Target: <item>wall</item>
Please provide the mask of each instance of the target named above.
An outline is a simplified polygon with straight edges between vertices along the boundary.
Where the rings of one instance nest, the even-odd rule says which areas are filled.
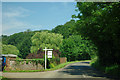
[[[43,65],[42,65],[39,63],[33,62],[33,60],[27,60],[29,59],[25,60],[27,59],[22,60],[24,59],[17,61],[19,60],[13,59],[9,59],[9,65],[8,63],[9,67],[8,65],[5,70],[7,71],[14,70],[43,70],[44,69]]]

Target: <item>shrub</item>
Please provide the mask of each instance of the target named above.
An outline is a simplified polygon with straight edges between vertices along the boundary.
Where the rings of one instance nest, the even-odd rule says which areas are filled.
[[[48,64],[47,68],[52,68],[56,66],[60,63],[60,60],[57,56],[56,58],[53,54],[52,58],[48,58],[47,61],[47,66]]]
[[[27,64],[30,62],[27,60],[26,63]]]
[[[37,54],[33,53],[29,53],[26,58],[29,59],[44,58],[44,55],[45,53],[42,49],[41,47],[37,52]],[[60,57],[58,56],[62,53],[58,50],[54,49],[53,50],[52,52],[55,57]]]
[[[115,64],[115,65],[110,66],[105,68],[105,73],[110,74],[116,76],[114,75],[119,75],[120,77],[120,65]]]
[[[55,63],[50,63],[49,66],[50,68],[54,68],[55,67]]]

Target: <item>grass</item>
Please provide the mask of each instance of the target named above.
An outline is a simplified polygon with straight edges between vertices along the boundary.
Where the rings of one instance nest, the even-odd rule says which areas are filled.
[[[0,76],[0,80],[2,77],[3,76]]]
[[[91,61],[89,60],[82,60],[80,61],[74,61],[63,63],[58,65],[53,68],[44,70],[25,70],[15,71],[17,70],[11,71],[2,71],[5,72],[37,72],[50,71],[59,69],[64,67],[69,64],[77,62],[86,61]]]
[[[41,72],[45,70],[13,70],[11,71],[2,71],[5,72]]]
[[[119,77],[120,79],[120,65],[115,64],[117,65],[112,65],[108,67],[105,67],[105,73],[111,75],[115,77]]]
[[[0,80],[11,80],[2,76],[0,76]]]
[[[12,79],[5,78],[0,79],[3,80],[10,80]]]
[[[119,78],[120,80],[120,65],[114,64],[116,65],[106,66],[101,66],[97,60],[97,58],[95,59],[93,59],[90,64],[91,64],[91,66],[95,68],[100,71],[101,71],[110,76],[114,78]]]
[[[77,62],[82,62],[80,61],[71,61],[73,62],[68,62],[60,64],[55,67],[50,69],[46,69],[45,71],[47,71],[56,70],[64,67],[69,64]],[[91,61],[89,60],[81,60],[84,61]]]

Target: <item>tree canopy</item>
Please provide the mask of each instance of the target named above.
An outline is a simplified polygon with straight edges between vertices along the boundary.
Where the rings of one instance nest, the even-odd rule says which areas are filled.
[[[31,38],[34,33],[34,32],[29,31],[25,31],[25,32],[16,33],[12,35],[8,36],[3,35],[2,38],[2,43],[8,45],[12,45],[16,46],[19,51],[18,57],[19,56],[21,58],[27,58],[25,57],[29,54],[27,53],[30,53],[30,48],[32,41],[31,43]]]
[[[91,41],[86,39],[87,38],[84,38],[79,35],[72,35],[74,36],[70,36],[69,38],[63,40],[63,43],[60,49],[61,51],[61,57],[67,57],[68,61],[82,60],[87,59],[91,59],[91,57],[95,56],[95,55],[97,48],[93,45]]]
[[[12,45],[16,46],[19,51],[18,57],[22,58],[26,58],[26,56],[30,53],[30,49],[32,45],[31,38],[36,32],[46,31],[51,32],[48,30],[44,30],[32,31],[29,29],[23,32],[16,33],[12,35],[8,36],[7,35],[3,35],[1,36],[2,40],[2,43],[8,45]]]
[[[19,51],[15,46],[11,45],[4,45],[3,43],[2,48],[2,54],[13,54],[18,55],[19,53]]]
[[[41,31],[43,32],[39,32],[35,33],[31,39],[32,40],[31,53],[36,53],[40,48],[44,49],[45,47],[50,48],[56,49],[59,50],[61,44],[63,39],[63,36],[60,34],[50,33],[47,31]]]
[[[70,38],[68,37],[74,34],[72,31],[72,27],[76,26],[75,25],[75,20],[71,20],[67,22],[63,25],[59,25],[57,26],[53,29],[52,30],[53,33],[58,33],[63,35],[63,38]]]
[[[79,34],[84,36],[87,37],[92,40],[97,47],[98,48],[98,52],[97,57],[98,55],[98,60],[100,64],[105,66],[106,65],[116,64],[120,64],[119,55],[120,57],[119,51],[120,53],[120,41],[119,43],[120,37],[120,19],[120,13],[119,15],[120,9],[120,5],[119,1],[117,4],[116,2],[112,3],[92,3],[94,2],[86,3],[82,3],[78,2],[77,5],[77,6],[79,13],[76,17],[77,18],[79,18],[79,20],[77,20],[77,24],[73,29],[79,33]]]

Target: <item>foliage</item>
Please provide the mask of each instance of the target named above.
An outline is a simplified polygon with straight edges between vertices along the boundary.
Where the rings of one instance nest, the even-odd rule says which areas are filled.
[[[0,54],[2,54],[2,42],[0,41]],[[0,39],[1,40],[1,39]]]
[[[31,53],[37,53],[37,52],[39,49],[40,48],[44,49],[45,47],[50,48],[54,49],[52,48],[60,50],[59,49],[59,48],[62,42],[63,38],[64,37],[60,34],[50,33],[47,31],[42,31],[44,32],[39,32],[35,33],[35,35],[30,39],[32,40]]]
[[[120,65],[116,64],[108,66],[102,66],[98,60],[97,57],[93,59],[90,64],[92,64],[90,65],[100,71],[105,72],[103,73],[107,74],[113,78],[119,78],[116,80],[119,80],[120,79],[119,75],[120,77]]]
[[[11,45],[4,45],[3,43],[2,48],[2,54],[13,54],[18,55],[19,53],[19,51],[15,46]]]
[[[10,79],[4,77],[3,76],[1,80],[12,80]]]
[[[75,25],[75,20],[70,20],[72,21],[67,22],[63,25],[59,25],[54,28],[54,30],[53,28],[51,32],[58,33],[63,35],[63,38],[67,38],[75,33],[72,32],[72,27],[76,26]]]
[[[31,40],[31,36],[35,33],[30,31],[26,31],[24,32],[16,33],[12,35],[8,36],[2,35],[2,43],[9,45],[7,44],[9,44],[13,45],[17,47],[20,53],[17,55],[21,58],[25,58],[28,54],[29,53],[30,53]]]
[[[60,62],[59,57],[54,57],[56,56],[52,55],[52,58],[47,58],[47,66],[48,64],[47,68],[53,68],[59,64]]]
[[[34,59],[37,58],[35,59],[40,58],[44,58],[44,55],[45,53],[42,49],[41,47],[37,52],[37,54],[31,53],[28,54],[26,58],[29,59]],[[52,52],[55,57],[60,57],[58,56],[62,53],[58,50],[53,49],[53,51]]]
[[[97,47],[98,49],[98,55],[97,53],[98,58],[98,62],[103,66],[108,66],[114,64],[120,64],[120,59],[119,61],[120,53],[119,55],[120,49],[120,41],[119,43],[120,37],[120,28],[119,24],[120,20],[120,14],[118,14],[120,11],[120,4],[119,2],[111,3],[92,3],[94,2],[88,3],[82,3],[78,2],[77,5],[77,6],[79,13],[76,17],[80,19],[78,20],[77,21],[77,25],[73,29],[79,33],[79,34],[84,36],[87,37],[92,40]]]
[[[115,64],[117,65],[113,65],[106,67],[105,68],[105,73],[106,73],[115,77],[115,78],[119,78],[120,80],[120,65],[119,65]]]
[[[30,53],[30,49],[32,45],[31,38],[36,32],[46,31],[51,32],[48,30],[44,30],[32,31],[28,29],[29,30],[27,30],[23,32],[16,33],[12,35],[9,36],[5,35],[0,36],[0,40],[2,36],[2,43],[7,45],[11,44],[9,45],[13,45],[17,47],[19,51],[18,57],[19,56],[21,58],[26,58],[26,56]]]
[[[36,64],[37,66],[38,64],[39,63],[44,66],[44,59],[16,59],[15,62],[16,60],[16,65],[17,65],[21,64],[19,63],[24,64],[23,62],[26,61],[26,64],[29,64],[29,61],[31,63],[32,62]]]
[[[0,41],[2,38],[2,44],[4,44],[8,45],[7,40],[8,40],[8,36],[7,35],[3,35],[1,36],[0,37]]]
[[[49,64],[50,68],[54,68],[55,66],[55,64],[53,63],[51,63]]]
[[[68,61],[78,60],[85,59],[89,59],[93,56],[95,55],[96,51],[96,47],[94,47],[94,46],[90,41],[85,38],[82,37],[78,35],[72,35],[74,36],[70,36],[69,38],[63,40],[63,44],[60,49],[61,51],[61,57],[67,57]]]

